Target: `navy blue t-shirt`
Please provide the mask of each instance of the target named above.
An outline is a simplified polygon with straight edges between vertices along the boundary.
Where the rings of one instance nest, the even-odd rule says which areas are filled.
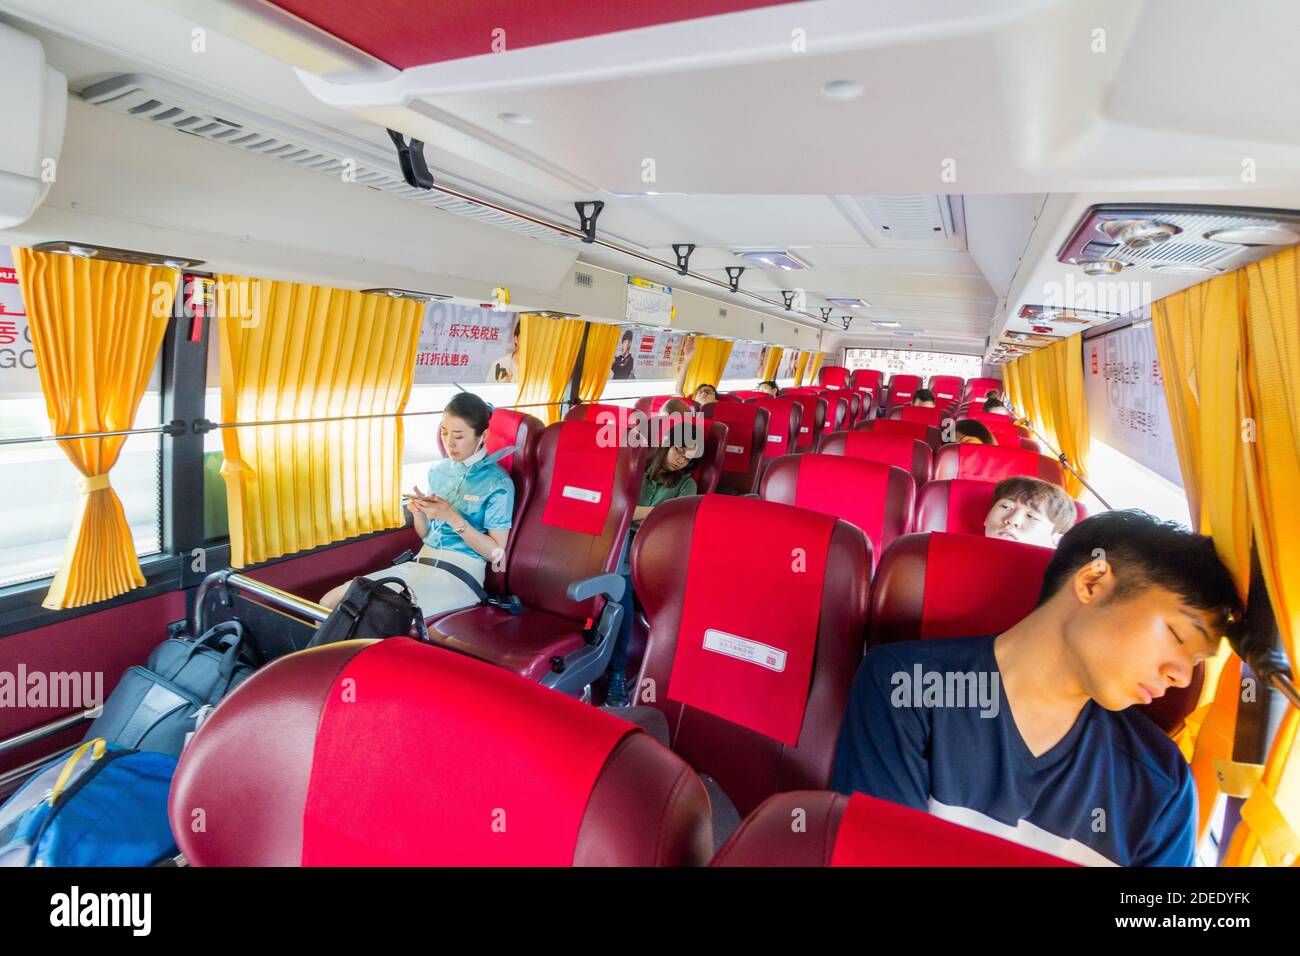
[[[1089,700],[1067,734],[1049,750],[1035,758],[1018,731],[1005,696],[994,652],[994,636],[915,641],[874,647],[866,656],[857,674],[841,729],[834,766],[832,789],[848,794],[857,791],[934,814],[1081,863],[1093,865],[1191,866],[1195,854],[1196,798],[1189,767],[1176,745],[1147,717],[1133,709],[1112,713]]]

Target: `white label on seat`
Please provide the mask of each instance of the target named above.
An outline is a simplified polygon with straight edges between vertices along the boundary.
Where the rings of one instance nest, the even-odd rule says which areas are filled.
[[[773,443],[781,443],[783,439],[781,435],[770,435],[767,437],[767,441]]]
[[[707,629],[703,639],[703,649],[718,653],[757,665],[776,672],[784,672],[786,664],[787,652],[771,646],[714,629]]]
[[[729,453],[743,453],[745,450],[744,446],[740,445],[729,445],[731,444],[725,446],[725,451]]]
[[[803,426],[799,429],[801,434],[805,433],[809,430],[807,426]]]
[[[591,503],[599,503],[602,496],[600,492],[569,485],[565,485],[562,490],[561,496]]]

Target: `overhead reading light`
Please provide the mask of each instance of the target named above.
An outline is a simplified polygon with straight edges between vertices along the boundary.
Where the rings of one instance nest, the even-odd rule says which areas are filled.
[[[538,311],[531,314],[549,318],[579,318],[580,314],[558,311],[547,310],[545,311]]]
[[[1217,229],[1204,234],[1205,239],[1220,243],[1247,246],[1284,246],[1300,242],[1300,233],[1290,227],[1265,225]]]
[[[772,251],[746,250],[744,251],[733,251],[733,255],[754,265],[759,268],[777,271],[788,271],[808,269],[808,265],[787,251]]]
[[[1090,259],[1078,260],[1076,263],[1086,275],[1096,277],[1108,276],[1120,273],[1127,264],[1121,260],[1112,258],[1103,258],[1101,259]]]
[[[873,320],[872,325],[879,328],[886,328],[893,329],[901,327],[901,323],[897,321],[887,320]]]
[[[1123,219],[1105,220],[1098,224],[1098,230],[1132,250],[1148,249],[1166,242],[1182,231],[1180,226],[1148,219],[1127,220]]]
[[[70,255],[85,259],[93,259],[139,265],[160,266],[177,270],[198,267],[206,261],[181,257],[149,253],[63,241],[53,241],[38,244],[32,247],[34,251]]]
[[[1202,276],[1219,274],[1221,270],[1210,266],[1203,266],[1192,264],[1165,263],[1167,264],[1156,264],[1149,267],[1150,270],[1167,275]]]
[[[532,118],[524,114],[513,112],[503,112],[498,114],[498,118],[503,121],[517,125],[531,125],[533,121]]]
[[[843,308],[856,308],[854,309],[869,307],[870,303],[863,299],[859,298],[847,298],[827,297],[826,301]]]
[[[856,99],[864,94],[864,86],[860,82],[840,79],[827,82],[821,86],[821,92],[829,98],[839,100],[847,100]]]
[[[393,288],[373,288],[361,290],[365,294],[383,295],[387,297],[409,299],[420,301],[443,300],[453,298],[448,295]]]

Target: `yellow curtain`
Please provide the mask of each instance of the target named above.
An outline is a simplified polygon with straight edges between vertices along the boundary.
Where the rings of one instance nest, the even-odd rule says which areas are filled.
[[[581,344],[585,324],[578,320],[555,318],[529,313],[521,314],[520,329],[519,388],[517,404],[536,407],[523,409],[549,425],[560,420],[560,405],[571,378]]]
[[[774,380],[777,373],[784,350],[780,347],[773,346],[768,348],[768,353],[763,367],[761,371],[761,381]]]
[[[804,351],[799,353],[796,365],[794,383],[796,387],[803,386],[805,373],[809,362],[811,352]]]
[[[1244,268],[1245,304],[1242,314],[1246,346],[1243,350],[1243,398],[1247,415],[1242,418],[1239,445],[1243,452],[1250,521],[1265,584],[1276,618],[1281,640],[1294,675],[1300,675],[1300,522],[1300,503],[1295,494],[1295,481],[1300,474],[1300,271],[1295,248]],[[1300,858],[1300,762],[1292,758],[1300,712],[1289,706],[1260,780],[1241,808],[1244,825],[1234,837],[1226,862],[1235,865],[1296,865]]]
[[[825,356],[825,352],[818,352],[813,354],[811,366],[808,372],[808,378],[809,384],[817,384],[817,377]]]
[[[372,531],[402,526],[404,518],[400,504],[401,418],[411,389],[422,311],[419,302],[301,284],[223,275],[216,282],[223,421],[229,423],[379,415],[390,417],[302,424],[222,429],[231,545],[231,565],[239,567]]]
[[[1033,421],[1049,444],[1067,456],[1073,467],[1086,477],[1090,438],[1083,381],[1082,358],[1082,335],[1076,336],[1037,350],[1011,363],[1005,379],[1008,388],[1015,391],[1014,403]],[[1066,489],[1074,498],[1083,492],[1083,484],[1067,470],[1065,474]]]
[[[1024,415],[1024,397],[1020,387],[1018,359],[1004,364],[1002,376],[1003,387],[1011,404],[1020,414]],[[974,400],[979,396],[972,396]]]
[[[618,349],[622,333],[620,326],[604,323],[588,323],[585,353],[579,388],[579,398],[583,403],[598,402],[611,375],[611,367]]]
[[[158,354],[172,309],[178,274],[170,269],[93,260],[14,247],[12,251],[25,305],[40,381],[53,434],[73,434],[131,429]],[[109,599],[145,584],[121,502],[108,481],[127,436],[59,441],[59,445],[79,474],[81,509],[70,533],[61,563],[42,606],[53,609],[77,607]]]
[[[731,341],[714,339],[701,336],[695,336],[693,353],[687,366],[682,383],[682,394],[689,397],[700,385],[707,384],[717,387],[721,379],[731,353],[733,345]]]

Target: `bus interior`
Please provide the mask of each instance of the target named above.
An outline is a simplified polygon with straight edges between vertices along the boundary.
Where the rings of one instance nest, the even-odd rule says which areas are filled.
[[[1300,860],[1297,658],[1300,629],[1300,400],[1300,7],[1282,0],[803,0],[419,3],[414,0],[0,0],[0,476],[0,862],[38,860],[43,843],[22,844],[23,799],[40,781],[51,816],[102,756],[154,753],[131,728],[181,727],[156,818],[176,842],[152,864],[191,866],[1031,866],[1133,862],[1011,820],[984,827],[936,812],[834,785],[856,678],[876,649],[1011,632],[1037,612],[1056,544],[1132,509],[1208,537],[1241,606],[1170,688],[1142,686],[1124,715],[1181,762],[1188,866],[1294,867]],[[365,633],[366,614],[406,613],[361,587],[389,570],[468,589],[391,633]],[[1013,519],[1044,522],[1041,541],[991,525],[1011,477],[1045,489]],[[211,662],[223,691],[196,699],[159,674],[173,655]],[[1147,823],[1121,793],[1111,809],[1141,836]]]

